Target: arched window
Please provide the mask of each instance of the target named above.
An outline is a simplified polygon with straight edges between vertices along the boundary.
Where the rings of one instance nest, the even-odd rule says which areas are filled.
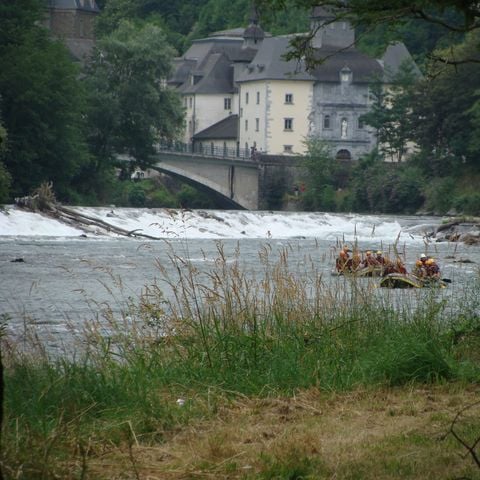
[[[344,149],[342,149],[338,151],[336,157],[337,160],[349,161],[352,159],[351,154],[348,150]]]
[[[342,118],[341,123],[341,137],[342,139],[346,139],[348,134],[348,122],[346,118]]]
[[[324,115],[323,124],[323,128],[326,129],[330,129],[331,127],[330,119],[330,115]]]

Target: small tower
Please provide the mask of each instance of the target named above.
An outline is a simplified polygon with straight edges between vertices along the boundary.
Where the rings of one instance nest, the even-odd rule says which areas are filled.
[[[262,28],[258,24],[258,14],[254,5],[252,7],[249,20],[250,20],[249,26],[245,30],[243,35],[244,41],[244,48],[252,47],[254,48],[258,48],[260,43],[262,42],[265,37],[265,33]]]
[[[99,14],[99,10],[95,0],[46,0],[48,12],[46,19],[45,25],[51,32],[54,37],[58,38],[64,42],[74,58],[80,61],[84,60],[90,54],[95,42],[94,25],[95,17]]]
[[[355,32],[350,23],[347,19],[336,19],[336,16],[331,9],[316,6],[313,10],[311,17],[311,30],[316,33],[312,41],[312,48],[341,49],[349,48],[354,46],[355,38]]]

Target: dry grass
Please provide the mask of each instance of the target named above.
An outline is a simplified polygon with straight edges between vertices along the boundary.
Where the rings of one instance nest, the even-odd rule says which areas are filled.
[[[141,439],[101,455],[93,455],[88,459],[87,478],[171,480],[182,479],[325,478],[387,479],[402,478],[436,479],[441,478],[479,478],[479,472],[468,453],[451,435],[446,435],[457,412],[465,406],[480,401],[479,388],[451,385],[403,388],[386,390],[362,390],[344,394],[327,394],[314,389],[302,392],[292,398],[249,399],[241,397],[234,401],[222,401],[213,420],[198,421],[175,431],[161,444],[144,445]],[[480,406],[476,405],[467,411],[456,427],[465,439],[471,441],[480,435]],[[303,477],[292,474],[275,474],[275,467],[286,465],[301,467],[307,463],[309,474]],[[190,408],[197,400],[192,398],[184,408]]]

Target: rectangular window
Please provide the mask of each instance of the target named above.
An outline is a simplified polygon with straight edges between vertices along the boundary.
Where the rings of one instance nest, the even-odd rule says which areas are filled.
[[[240,108],[240,117],[243,117],[243,108]]]
[[[227,110],[231,110],[231,99],[229,98],[224,98],[224,109]]]
[[[259,129],[259,118],[256,118],[255,121],[255,129],[258,133]]]
[[[286,94],[285,95],[285,104],[293,104],[293,94],[288,94],[290,93]]]
[[[363,129],[364,127],[364,123],[362,119],[360,118],[358,118],[358,129]]]
[[[249,102],[249,92],[246,92],[245,97],[245,103],[248,104]]]
[[[292,153],[293,151],[293,146],[291,145],[286,145],[282,146],[284,147],[284,152],[287,153]]]
[[[285,118],[284,121],[284,130],[288,131],[292,131],[293,129],[293,119],[291,118]]]
[[[191,97],[189,97],[189,108],[192,108],[193,102],[193,98]]]
[[[325,129],[329,129],[331,128],[330,119],[330,115],[325,115],[323,121],[323,128]]]
[[[246,119],[245,122],[245,131],[248,131],[248,119]]]
[[[256,103],[259,104],[260,104],[260,92],[257,92],[256,95]]]

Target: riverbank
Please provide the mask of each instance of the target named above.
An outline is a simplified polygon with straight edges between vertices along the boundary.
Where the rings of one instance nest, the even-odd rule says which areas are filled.
[[[142,437],[108,449],[103,455],[90,458],[88,470],[90,477],[110,479],[131,478],[174,480],[207,478],[226,479],[319,479],[323,478],[398,479],[478,478],[478,470],[468,452],[454,436],[472,444],[480,427],[480,410],[477,405],[467,410],[453,423],[461,409],[478,401],[478,389],[460,384],[417,386],[389,389],[357,390],[346,393],[326,393],[316,389],[303,390],[290,397],[248,398],[240,396],[226,401],[214,396],[216,413],[176,428],[159,443],[146,444]],[[101,445],[92,445],[91,450],[98,449]],[[200,399],[192,399],[189,403],[194,404]]]
[[[159,284],[150,285],[118,315],[108,304],[97,305],[96,319],[85,323],[76,336],[78,349],[70,348],[65,356],[50,356],[32,328],[18,343],[10,336],[2,340],[5,374],[5,411],[1,460],[6,478],[178,479],[209,478],[253,479],[330,478],[435,478],[447,474],[475,478],[477,467],[458,438],[471,445],[480,438],[480,419],[477,402],[480,379],[480,329],[478,311],[479,286],[477,277],[454,298],[443,297],[437,289],[420,289],[416,297],[404,297],[401,308],[394,308],[393,297],[375,297],[373,285],[352,279],[349,288],[340,289],[290,269],[286,251],[274,265],[262,251],[258,257],[265,267],[265,277],[253,279],[219,247],[219,256],[209,272],[203,272],[177,257],[177,275],[164,278],[176,292],[174,299],[167,301]]]
[[[249,397],[213,390],[210,396],[188,398],[185,407],[172,407],[174,424],[167,432],[160,426],[165,419],[151,418],[157,430],[146,434],[137,428],[133,419],[124,423],[99,421],[98,432],[75,432],[74,424],[54,432],[41,449],[30,440],[29,445],[35,457],[24,458],[23,464],[3,466],[7,478],[77,478],[115,480],[126,479],[178,480],[212,478],[219,479],[270,480],[343,478],[390,480],[399,479],[478,478],[479,470],[467,450],[454,435],[472,446],[480,432],[480,412],[478,405],[462,410],[478,401],[478,388],[456,383],[444,385],[411,385],[390,389],[359,389],[346,393],[328,393],[314,388],[297,392],[294,396]],[[48,460],[48,465],[39,463],[34,471],[31,464],[43,453]],[[166,390],[160,398],[175,405],[175,398]],[[5,447],[10,451],[15,443]],[[101,438],[102,433],[110,438]]]

